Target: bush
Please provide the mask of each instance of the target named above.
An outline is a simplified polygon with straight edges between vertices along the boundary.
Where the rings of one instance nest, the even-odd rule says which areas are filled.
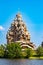
[[[1,58],[4,57],[4,46],[2,45],[0,45],[0,56]]]
[[[38,57],[43,56],[43,47],[41,46],[40,45],[37,49],[36,54],[37,52]]]
[[[25,50],[26,54],[26,58],[28,58],[32,56],[32,50],[33,49],[29,48]]]
[[[6,45],[5,58],[7,56],[9,58],[20,58],[22,54],[21,53],[21,48],[19,43],[11,43]]]

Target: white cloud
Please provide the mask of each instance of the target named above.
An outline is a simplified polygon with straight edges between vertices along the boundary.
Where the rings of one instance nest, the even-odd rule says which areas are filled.
[[[0,26],[0,30],[4,30],[4,27],[2,26]]]

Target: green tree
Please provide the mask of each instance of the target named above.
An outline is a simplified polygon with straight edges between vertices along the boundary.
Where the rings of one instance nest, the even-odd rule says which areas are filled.
[[[20,44],[21,43],[16,43],[15,46],[15,58],[21,58],[22,56],[22,50]]]
[[[33,49],[29,48],[25,50],[26,54],[26,58],[28,58],[32,56],[32,50]]]
[[[41,46],[38,47],[36,52],[39,57],[42,56],[43,56],[43,47]]]
[[[5,55],[9,58],[20,58],[21,56],[21,47],[19,43],[9,43],[11,44],[7,44],[6,48],[7,48],[5,53],[8,55]]]
[[[41,44],[42,48],[43,46],[43,41]]]
[[[0,57],[4,57],[4,52],[5,50],[3,45],[0,45]]]

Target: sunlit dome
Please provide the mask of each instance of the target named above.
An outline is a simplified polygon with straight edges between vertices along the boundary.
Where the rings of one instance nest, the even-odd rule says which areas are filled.
[[[22,20],[22,16],[19,12],[16,16],[17,20]]]

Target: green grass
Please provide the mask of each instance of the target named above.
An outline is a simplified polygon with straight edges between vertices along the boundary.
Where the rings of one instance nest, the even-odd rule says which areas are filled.
[[[43,61],[43,57],[31,57],[28,59],[42,59]]]

